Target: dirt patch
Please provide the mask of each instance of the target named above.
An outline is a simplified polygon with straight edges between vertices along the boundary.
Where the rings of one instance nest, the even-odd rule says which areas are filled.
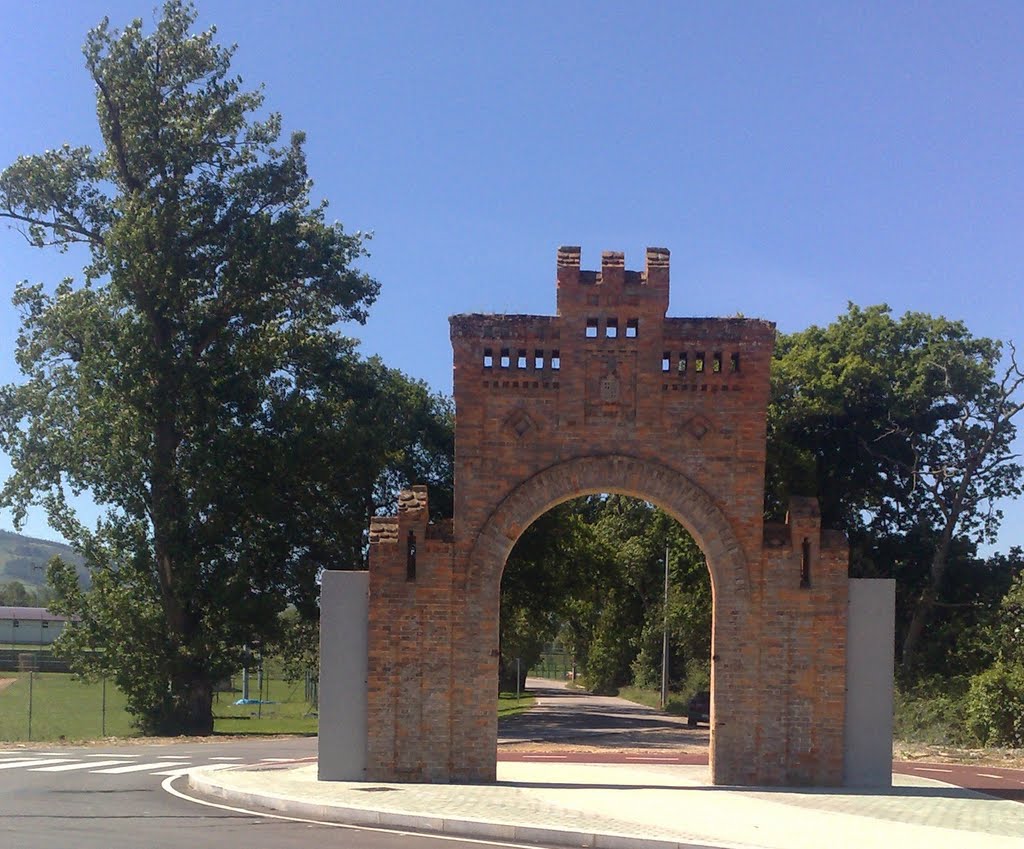
[[[0,678],[0,692],[2,692],[8,687],[15,683],[19,679],[13,678]]]
[[[968,764],[1012,768],[1024,768],[1024,749],[996,748],[977,749],[907,743],[902,741],[895,741],[893,753],[894,760],[907,761],[923,761],[939,763]]]

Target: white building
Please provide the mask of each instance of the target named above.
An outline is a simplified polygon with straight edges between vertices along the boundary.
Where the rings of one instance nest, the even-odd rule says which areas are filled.
[[[0,648],[18,645],[48,645],[54,642],[65,626],[68,617],[52,614],[45,608],[0,606]]]

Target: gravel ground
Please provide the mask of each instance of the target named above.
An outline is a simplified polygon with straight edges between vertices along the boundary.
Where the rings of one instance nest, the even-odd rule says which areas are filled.
[[[973,764],[1012,768],[1024,768],[1024,749],[996,748],[964,748],[918,744],[895,741],[894,746],[894,759],[904,761],[924,761],[944,763]]]

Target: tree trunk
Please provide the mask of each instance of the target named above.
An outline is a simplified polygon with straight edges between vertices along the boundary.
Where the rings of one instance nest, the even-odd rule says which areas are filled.
[[[936,594],[933,586],[929,585],[922,593],[916,605],[903,642],[900,665],[903,670],[910,669],[916,658],[917,650],[926,627],[930,622],[936,599]]]
[[[955,525],[955,518],[948,519],[932,557],[928,586],[923,591],[915,607],[902,647],[901,668],[905,671],[911,669],[926,627],[930,622],[948,567],[949,554]],[[959,513],[955,513],[953,517],[958,517]]]
[[[212,712],[213,686],[209,678],[200,673],[183,673],[172,680],[172,692],[167,704],[167,710],[158,723],[157,733],[169,736],[185,735],[190,736],[208,736],[213,733],[213,716]]]

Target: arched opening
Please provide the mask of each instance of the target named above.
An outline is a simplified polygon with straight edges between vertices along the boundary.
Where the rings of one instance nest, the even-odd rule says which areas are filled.
[[[659,463],[622,454],[576,458],[545,468],[513,489],[499,504],[476,534],[469,560],[468,595],[479,600],[482,610],[498,612],[500,605],[500,581],[507,559],[525,529],[552,508],[577,497],[606,493],[632,497],[657,506],[686,529],[706,558],[712,588],[711,679],[711,735],[709,757],[714,778],[716,747],[724,734],[731,737],[743,734],[740,722],[729,722],[728,713],[740,713],[752,694],[741,689],[741,635],[749,617],[749,580],[746,554],[723,511],[709,495],[682,474]],[[483,645],[498,646],[497,615],[484,626]],[[496,648],[483,668],[489,668],[492,682],[497,680],[498,652]],[[495,723],[488,749],[496,752],[497,731]]]
[[[712,599],[710,576],[703,554],[689,533],[677,521],[651,503],[627,496],[603,494],[566,500],[541,516],[526,529],[513,547],[502,575],[499,627],[499,754],[547,752],[552,746],[611,752],[623,749],[669,750],[686,755],[706,755],[708,746]],[[536,700],[535,711],[501,722],[501,712],[516,709],[511,693]],[[666,685],[666,713],[659,715],[638,706],[660,707],[662,684]],[[599,696],[619,696],[630,701],[585,698],[589,692]]]
[[[658,462],[622,455],[576,458],[550,466],[533,475],[512,490],[488,517],[475,536],[470,556],[470,580],[498,581],[512,547],[526,528],[539,517],[558,504],[580,496],[608,493],[634,497],[654,504],[678,521],[692,536],[706,556],[714,589],[746,595],[748,589],[747,556],[723,511],[706,492],[680,473]]]

